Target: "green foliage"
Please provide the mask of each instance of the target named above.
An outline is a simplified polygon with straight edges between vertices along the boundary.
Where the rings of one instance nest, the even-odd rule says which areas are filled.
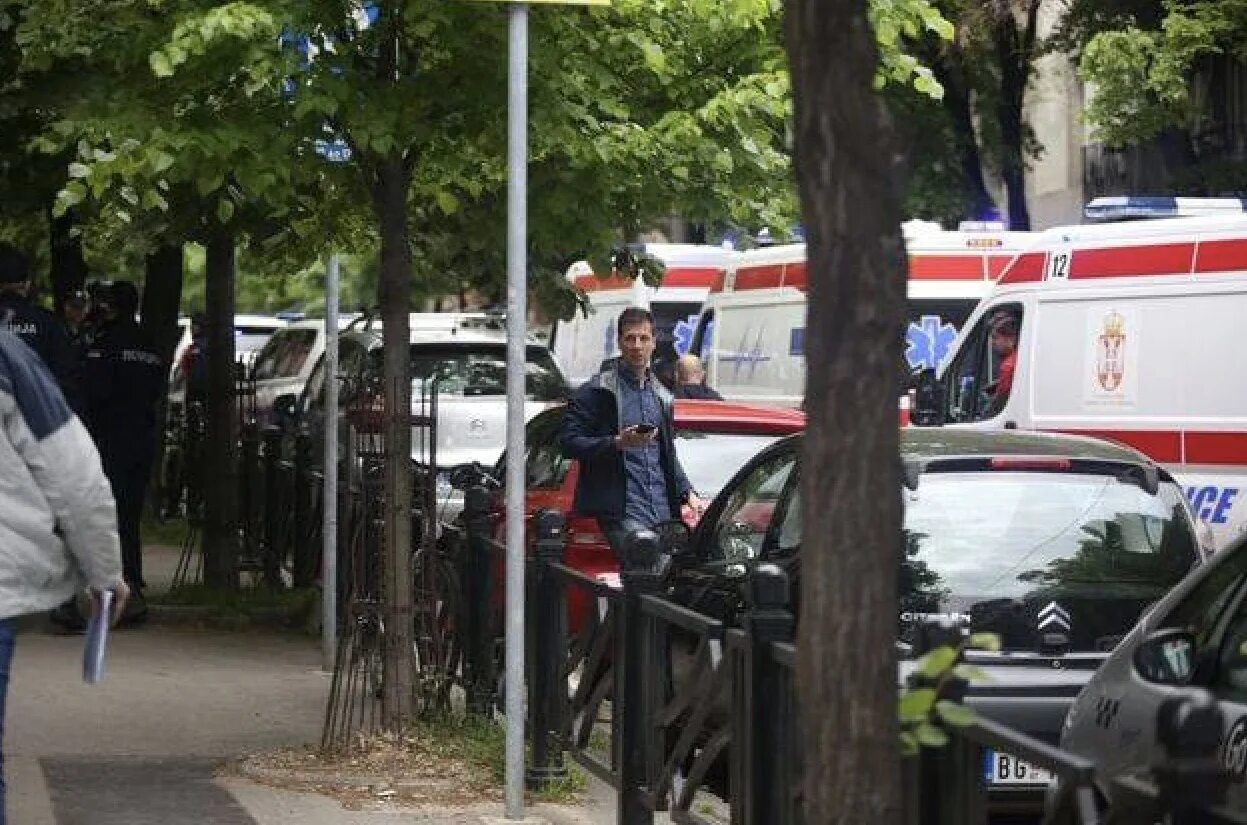
[[[915,755],[921,747],[942,747],[948,742],[946,727],[963,727],[976,721],[974,711],[960,702],[946,697],[960,695],[956,686],[961,682],[981,681],[987,678],[985,672],[961,662],[967,649],[1000,650],[1000,638],[994,634],[978,632],[956,646],[942,646],[929,651],[917,665],[910,686],[901,691],[898,700],[898,716],[902,754],[909,756]]]
[[[1088,40],[1079,65],[1080,77],[1096,89],[1087,106],[1086,117],[1095,130],[1096,139],[1113,148],[1145,142],[1170,126],[1196,131],[1201,115],[1192,97],[1191,78],[1200,59],[1226,53],[1247,55],[1247,0],[1214,0],[1194,4],[1165,2],[1164,15],[1157,28],[1149,28],[1132,21],[1117,28],[1096,33]]]

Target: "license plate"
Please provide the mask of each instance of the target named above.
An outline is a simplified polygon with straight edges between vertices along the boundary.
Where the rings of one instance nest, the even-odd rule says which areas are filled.
[[[985,779],[989,785],[1048,785],[1051,778],[1050,772],[1011,755],[988,749],[985,753]]]

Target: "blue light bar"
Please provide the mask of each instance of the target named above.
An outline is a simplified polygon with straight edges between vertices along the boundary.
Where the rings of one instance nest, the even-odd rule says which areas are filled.
[[[1200,197],[1146,196],[1115,196],[1095,198],[1084,207],[1084,216],[1090,222],[1103,222],[1142,219],[1241,214],[1247,211],[1247,198],[1241,197],[1208,198]]]

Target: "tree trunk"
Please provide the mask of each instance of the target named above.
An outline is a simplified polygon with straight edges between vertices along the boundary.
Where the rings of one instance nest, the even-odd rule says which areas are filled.
[[[236,405],[234,313],[235,293],[235,252],[233,235],[219,230],[208,241],[206,259],[206,307],[205,330],[207,357],[206,437],[203,475],[205,518],[203,535],[204,575],[205,585],[232,590],[238,586],[237,558],[239,549],[237,484],[238,476],[237,458],[238,416]]]
[[[986,220],[997,212],[997,206],[987,187],[983,172],[978,136],[975,126],[970,97],[969,88],[960,65],[958,54],[937,57],[932,63],[933,72],[944,88],[943,106],[950,119],[957,142],[955,149],[957,160],[962,172],[964,191],[971,205],[971,218],[978,220]]]
[[[823,825],[896,822],[901,812],[895,640],[900,531],[898,401],[905,299],[905,253],[899,230],[901,189],[891,124],[872,86],[877,57],[865,0],[793,0],[787,6],[786,28],[794,93],[797,179],[807,236],[811,278],[808,307],[807,430],[801,483],[805,523],[797,675],[803,718],[806,821]]]
[[[145,275],[141,313],[141,321],[143,329],[153,343],[156,352],[167,365],[171,362],[178,341],[179,331],[177,325],[183,282],[183,251],[181,245],[161,247],[147,257],[145,263]]]
[[[72,210],[59,217],[52,217],[50,206],[48,214],[50,235],[50,278],[53,296],[54,313],[61,318],[63,301],[70,293],[84,288],[88,272],[82,250],[81,237],[71,234],[77,220]]]
[[[1034,17],[1038,8],[1038,0],[1034,0],[1029,11],[1027,28],[1020,32],[1011,7],[995,12],[1001,16],[993,22],[995,46],[1000,72],[1000,93],[997,108],[997,117],[1001,140],[1001,174],[1006,193],[1009,228],[1016,231],[1028,231],[1031,227],[1025,189],[1026,178],[1024,104],[1029,79],[1033,48]]]
[[[373,191],[374,205],[381,228],[381,256],[378,292],[383,329],[383,373],[385,400],[384,435],[386,444],[383,612],[386,630],[384,648],[382,714],[387,727],[398,732],[414,718],[413,628],[411,563],[412,534],[411,507],[413,492],[410,457],[411,453],[410,300],[412,263],[408,232],[407,197],[410,174],[401,158],[390,158],[379,162]]]

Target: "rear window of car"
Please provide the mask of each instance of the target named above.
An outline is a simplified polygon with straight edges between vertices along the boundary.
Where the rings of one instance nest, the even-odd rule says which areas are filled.
[[[1094,650],[1130,628],[1143,608],[1166,593],[1199,561],[1198,545],[1185,509],[1180,487],[1164,482],[1156,495],[1114,477],[1070,473],[993,471],[923,474],[916,490],[904,490],[905,557],[902,566],[902,611],[970,613],[976,628],[1009,634],[1015,625],[1033,635],[1038,620],[1032,608],[1056,601],[1063,611],[1079,614],[1067,623],[1083,649]]]
[[[738,470],[763,449],[778,440],[781,436],[760,434],[756,435],[701,432],[685,429],[676,432],[676,450],[689,481],[697,491],[706,497],[712,497],[720,491]],[[781,490],[775,490],[776,498]]]
[[[445,345],[420,343],[410,346],[412,381],[420,383],[438,379],[438,393],[442,395],[472,396],[504,396],[506,392],[506,357],[505,344],[453,344]],[[568,386],[548,351],[541,347],[528,347],[526,355],[526,394],[529,401],[548,402],[564,401],[568,394]],[[369,353],[371,373],[380,374],[383,351],[378,347]]]

